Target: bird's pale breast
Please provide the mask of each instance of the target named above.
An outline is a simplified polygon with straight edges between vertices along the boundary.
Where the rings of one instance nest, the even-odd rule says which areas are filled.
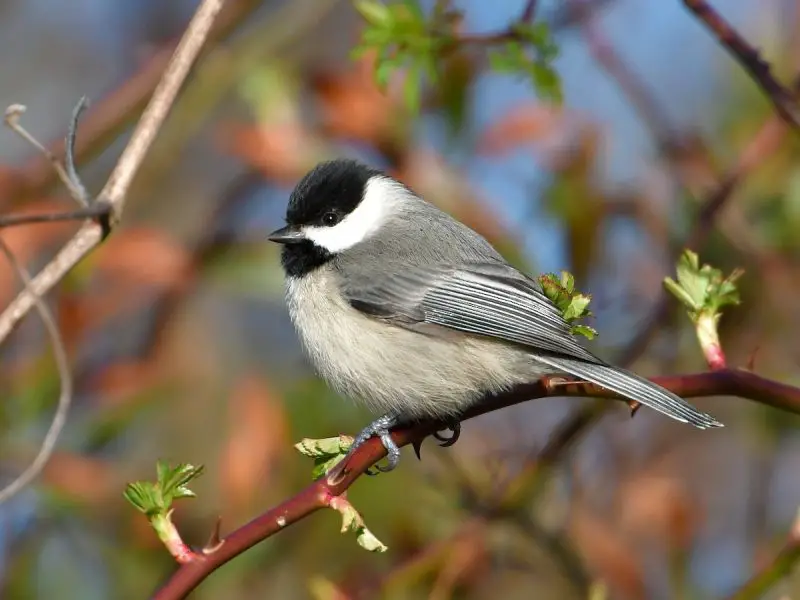
[[[288,278],[287,283],[287,302],[291,318],[307,353],[318,372],[337,392],[363,402],[372,410],[383,413],[396,410],[408,416],[444,416],[456,414],[487,392],[500,390],[538,376],[541,371],[523,350],[494,341],[460,335],[427,335],[376,320],[355,310],[338,294],[335,270],[324,267],[302,278]]]

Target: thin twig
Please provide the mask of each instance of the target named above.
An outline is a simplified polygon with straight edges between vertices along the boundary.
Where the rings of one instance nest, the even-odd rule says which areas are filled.
[[[509,26],[504,29],[494,33],[482,34],[460,34],[453,39],[453,49],[465,45],[487,47],[514,41],[525,41],[520,34],[517,26],[528,24],[533,21],[538,3],[534,0],[526,5],[519,17],[511,22]],[[551,33],[556,33],[570,28],[582,22],[612,0],[596,0],[576,10],[567,5],[562,5],[553,10],[549,16],[542,20],[550,25]]]
[[[701,20],[748,73],[761,88],[768,97],[783,120],[796,129],[800,129],[800,106],[794,93],[780,83],[773,75],[769,64],[762,59],[757,49],[750,44],[712,7],[704,0],[683,0],[684,5]]]
[[[533,21],[536,12],[537,4],[537,0],[528,0],[524,9],[520,16],[519,20],[524,23],[529,23]]]
[[[164,74],[128,143],[98,198],[99,202],[108,202],[112,210],[112,215],[106,224],[86,223],[41,272],[33,278],[31,285],[17,296],[0,316],[0,342],[6,339],[12,330],[31,309],[36,295],[42,296],[58,283],[74,266],[103,240],[109,229],[115,226],[121,216],[130,184],[168,113],[192,65],[196,59],[225,0],[204,0],[195,13]]]
[[[110,206],[105,203],[97,203],[85,208],[72,211],[50,213],[32,214],[15,214],[4,216],[0,216],[0,228],[42,223],[96,219],[102,217],[108,216],[110,212]]]
[[[41,297],[30,292],[34,299],[35,306],[50,337],[53,354],[60,381],[60,391],[55,414],[37,455],[32,462],[17,478],[0,490],[0,504],[7,501],[26,487],[40,475],[50,458],[66,421],[72,397],[72,380],[66,350],[56,322],[51,312]],[[23,283],[24,287],[30,291],[31,281],[29,273],[17,260],[15,256],[4,240],[0,236],[0,250],[5,256]]]
[[[4,116],[4,122],[9,128],[39,151],[49,162],[56,174],[75,200],[84,206],[88,205],[85,190],[78,180],[77,187],[70,174],[52,152],[45,147],[20,124],[20,117],[26,110],[26,106],[19,104],[13,104],[6,108]],[[71,131],[77,124],[77,118],[85,98],[82,98],[74,112],[70,127]],[[72,131],[72,140],[74,144],[74,131]]]
[[[82,96],[75,107],[73,113],[65,140],[65,168],[70,182],[74,188],[74,194],[79,201],[85,206],[89,206],[91,199],[77,171],[75,161],[75,148],[78,124],[82,114],[89,105],[88,97]]]

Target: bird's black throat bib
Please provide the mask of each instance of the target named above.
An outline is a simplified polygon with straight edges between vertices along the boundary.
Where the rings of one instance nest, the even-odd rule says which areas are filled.
[[[299,243],[287,245],[283,247],[281,255],[281,262],[287,276],[290,277],[302,277],[322,266],[334,258],[333,254],[309,241],[304,241]]]

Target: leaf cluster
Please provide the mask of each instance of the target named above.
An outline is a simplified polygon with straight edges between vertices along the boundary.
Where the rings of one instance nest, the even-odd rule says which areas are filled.
[[[541,275],[538,279],[543,292],[548,299],[556,305],[565,320],[571,327],[571,332],[575,335],[581,335],[591,340],[597,336],[597,330],[577,322],[593,315],[587,308],[591,300],[591,295],[583,294],[575,289],[574,275],[566,271],[562,271],[560,275],[550,273]]]
[[[547,23],[540,22],[532,24],[520,23],[513,24],[510,30],[514,33],[514,37],[498,48],[490,50],[489,57],[491,68],[496,72],[522,76],[529,79],[537,93],[542,98],[557,103],[562,103],[563,97],[560,78],[553,67],[553,62],[558,56],[558,48],[552,37],[551,30]]]
[[[314,467],[312,470],[312,477],[315,481],[324,475],[346,456],[352,446],[353,440],[352,436],[340,435],[335,437],[319,439],[304,438],[294,446],[297,451],[303,455],[314,459]]]
[[[128,484],[124,492],[124,497],[136,508],[149,517],[157,515],[164,515],[170,511],[173,501],[184,498],[192,498],[197,495],[187,487],[189,483],[201,475],[204,469],[203,465],[195,466],[190,464],[182,463],[174,467],[163,461],[157,461],[157,482],[139,481]]]
[[[463,16],[458,10],[437,7],[427,16],[418,0],[400,0],[389,2],[378,0],[354,0],[354,6],[363,18],[365,23],[360,42],[353,50],[354,57],[360,57],[369,52],[375,52],[375,79],[381,90],[386,88],[393,74],[399,70],[404,70],[403,96],[407,107],[412,113],[419,112],[423,83],[435,84],[440,82],[445,58],[465,42],[456,29]],[[485,37],[485,43],[495,46],[489,53],[490,67],[497,72],[523,76],[529,78],[540,97],[560,103],[562,96],[560,80],[552,65],[558,54],[558,49],[553,40],[549,25],[545,23],[515,22],[504,34]],[[470,42],[482,41],[470,38]]]
[[[722,271],[709,265],[700,265],[698,255],[693,251],[686,249],[679,260],[676,269],[677,281],[669,277],[664,278],[664,286],[671,293],[686,307],[690,318],[695,324],[701,318],[707,318],[718,319],[724,306],[733,305],[738,305],[740,300],[736,282],[744,272],[740,269],[735,269],[727,277],[723,276]]]

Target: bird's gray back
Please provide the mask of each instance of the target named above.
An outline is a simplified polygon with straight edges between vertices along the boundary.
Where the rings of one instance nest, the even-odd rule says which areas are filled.
[[[391,217],[381,228],[381,233],[341,253],[335,258],[334,263],[344,278],[353,277],[369,277],[373,274],[401,273],[410,267],[437,265],[457,266],[470,263],[488,263],[507,264],[497,251],[479,234],[421,198],[415,197],[408,200],[408,205]]]

